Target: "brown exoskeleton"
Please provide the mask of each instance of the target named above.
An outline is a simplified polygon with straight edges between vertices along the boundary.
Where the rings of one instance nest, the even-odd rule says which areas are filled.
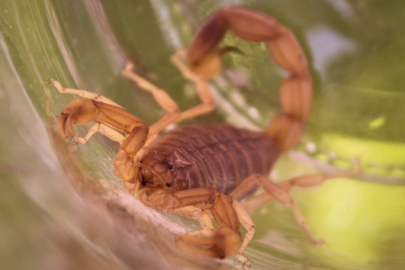
[[[105,97],[83,90],[64,88],[55,79],[50,82],[62,93],[70,93],[81,97],[69,103],[62,112],[59,122],[59,131],[63,138],[74,137],[79,143],[86,143],[96,131],[121,144],[113,163],[116,174],[123,182],[128,190],[139,198],[144,204],[159,210],[178,213],[200,219],[202,230],[178,236],[177,245],[182,249],[209,256],[223,258],[235,255],[244,263],[248,262],[243,253],[255,233],[255,225],[240,201],[261,186],[265,192],[250,203],[249,208],[254,208],[271,199],[276,199],[291,208],[299,224],[304,230],[313,244],[323,243],[312,235],[302,215],[287,191],[293,186],[313,186],[322,183],[328,176],[299,177],[277,184],[268,179],[272,166],[279,156],[293,148],[300,139],[310,113],[312,97],[312,82],[306,57],[294,34],[275,19],[267,15],[245,7],[231,6],[217,11],[207,19],[195,35],[189,48],[173,55],[172,60],[186,78],[194,83],[201,99],[201,104],[184,112],[180,111],[176,103],[162,90],[132,72],[132,67],[129,63],[122,74],[150,93],[167,112],[161,119],[149,127],[139,118]],[[206,113],[214,109],[214,101],[209,91],[208,80],[221,71],[221,56],[232,48],[226,47],[218,50],[217,45],[228,30],[241,39],[256,42],[267,42],[267,49],[278,65],[290,73],[282,83],[280,91],[280,99],[283,110],[262,132],[240,129],[227,125],[207,125],[178,128],[158,136],[168,125]],[[77,137],[72,126],[96,121],[84,137]],[[241,223],[247,231],[243,238],[239,230]],[[211,221],[212,216],[218,225],[215,229]],[[185,55],[186,65],[180,58]]]

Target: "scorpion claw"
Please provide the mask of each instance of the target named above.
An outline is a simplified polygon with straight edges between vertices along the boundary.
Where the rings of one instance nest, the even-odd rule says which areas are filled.
[[[66,106],[61,115],[59,122],[59,130],[61,135],[64,139],[71,138],[75,138],[75,132],[73,128],[74,125],[87,123],[94,119],[99,109],[95,106],[93,101],[88,99],[83,98],[79,98],[72,101]]]
[[[183,235],[179,235],[176,243],[179,248],[196,253],[207,256],[224,259],[231,256],[235,254],[238,250],[241,244],[241,237],[239,232],[234,230],[229,227],[223,226],[214,231],[203,230]]]

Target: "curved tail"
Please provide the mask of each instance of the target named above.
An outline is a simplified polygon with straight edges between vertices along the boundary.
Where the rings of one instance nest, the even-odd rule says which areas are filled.
[[[249,8],[238,6],[231,6],[217,11],[208,18],[195,35],[187,52],[187,61],[191,71],[204,78],[209,79],[218,73],[222,68],[222,55],[228,51],[230,47],[222,48],[216,48],[228,30],[232,31],[236,36],[247,41],[260,42],[267,42],[268,52],[279,66],[289,72],[288,76],[284,79],[280,87],[280,102],[284,111],[266,126],[266,133],[277,142],[282,152],[286,152],[295,146],[303,134],[306,122],[309,116],[312,105],[312,80],[308,66],[308,62],[303,50],[292,31],[281,24],[275,19],[268,15]]]

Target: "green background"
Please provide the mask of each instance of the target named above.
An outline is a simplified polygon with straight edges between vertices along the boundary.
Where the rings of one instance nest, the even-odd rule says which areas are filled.
[[[354,168],[356,158],[363,166],[363,173],[351,179],[334,180],[311,190],[296,189],[291,192],[315,234],[328,242],[320,247],[311,247],[289,210],[277,203],[271,203],[251,214],[257,225],[256,236],[246,252],[252,263],[252,269],[402,269],[405,265],[405,189],[403,185],[405,178],[405,102],[403,69],[405,62],[403,26],[405,22],[405,7],[402,1],[253,1],[107,1],[85,0],[59,1],[12,1],[0,0],[0,137],[0,261],[4,269],[151,269],[184,267],[194,269],[229,267],[233,260],[227,260],[224,265],[178,252],[174,246],[174,233],[197,228],[196,223],[171,215],[162,215],[139,205],[135,199],[110,196],[101,179],[106,179],[119,194],[123,191],[112,171],[111,161],[118,146],[99,136],[74,153],[65,152],[61,142],[52,148],[46,129],[49,113],[47,109],[47,93],[51,93],[51,114],[57,115],[73,97],[57,94],[55,90],[44,86],[49,78],[56,78],[65,86],[90,90],[107,96],[151,124],[164,113],[150,96],[121,76],[120,72],[128,60],[134,61],[139,74],[166,90],[184,109],[200,103],[191,86],[171,64],[169,58],[172,53],[188,44],[195,30],[205,17],[222,5],[242,3],[271,15],[294,31],[309,58],[315,83],[314,106],[302,143],[290,154],[279,161],[272,176],[278,181],[297,175]],[[226,57],[226,71],[212,82],[212,90],[218,104],[217,112],[184,123],[226,122],[245,127],[262,128],[280,109],[277,101],[279,84],[285,74],[266,56],[265,46],[241,41],[230,35],[223,42],[240,47],[244,55],[233,54]],[[86,173],[76,169],[75,156],[79,159]],[[89,196],[83,189],[91,190]]]

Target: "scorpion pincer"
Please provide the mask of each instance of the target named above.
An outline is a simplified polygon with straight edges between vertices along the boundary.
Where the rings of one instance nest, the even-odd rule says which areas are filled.
[[[132,71],[132,65],[128,64],[123,74],[153,96],[167,113],[150,128],[139,118],[105,97],[82,90],[63,88],[56,79],[50,82],[61,92],[81,96],[65,106],[58,125],[63,138],[74,137],[79,143],[86,143],[96,131],[121,144],[113,162],[115,172],[131,193],[136,194],[143,203],[158,210],[178,213],[201,220],[202,230],[178,236],[177,246],[187,251],[219,258],[226,258],[234,255],[243,263],[249,262],[243,254],[254,235],[255,226],[245,209],[250,201],[242,205],[241,200],[252,194],[259,186],[263,188],[262,200],[253,200],[248,209],[257,208],[264,202],[275,199],[291,208],[298,222],[314,245],[322,242],[313,236],[299,210],[287,192],[293,186],[311,186],[320,184],[326,179],[325,175],[299,177],[276,184],[268,178],[273,165],[279,156],[293,148],[302,136],[310,112],[312,99],[312,82],[306,57],[293,32],[268,15],[246,7],[230,6],[218,10],[207,19],[196,33],[188,49],[179,51],[172,56],[172,61],[179,69],[185,78],[193,82],[202,101],[199,105],[181,113],[175,102],[161,89],[153,85]],[[240,129],[227,125],[198,125],[173,129],[162,135],[156,136],[168,125],[212,111],[215,106],[207,82],[222,70],[222,56],[233,47],[216,48],[228,30],[243,40],[255,42],[266,42],[267,50],[277,64],[290,74],[282,82],[280,89],[280,100],[283,111],[261,132]],[[73,125],[95,122],[84,137],[75,136]],[[243,238],[240,232],[240,224],[247,229]],[[212,217],[217,222],[216,228],[212,224]]]

